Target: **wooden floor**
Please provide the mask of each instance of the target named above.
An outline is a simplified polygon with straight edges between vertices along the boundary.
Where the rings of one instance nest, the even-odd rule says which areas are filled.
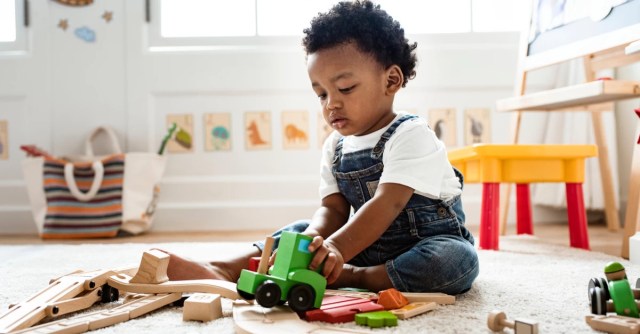
[[[15,235],[0,235],[0,244],[50,244],[63,243],[70,244],[93,243],[151,243],[174,242],[184,242],[189,241],[193,242],[240,241],[253,241],[262,239],[271,231],[234,231],[232,232],[154,232],[138,236],[103,239],[63,240],[41,240],[37,236]],[[589,227],[590,246],[593,251],[597,251],[613,255],[620,256],[621,248],[622,228],[617,232],[610,232],[603,223],[591,223]],[[534,225],[534,232],[537,237],[554,244],[569,245],[568,229],[566,223],[541,223]],[[478,225],[467,226],[477,239],[478,233]],[[514,234],[515,227],[511,226],[508,234]]]

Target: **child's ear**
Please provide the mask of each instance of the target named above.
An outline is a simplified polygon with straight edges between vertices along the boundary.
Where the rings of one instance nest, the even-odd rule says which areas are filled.
[[[395,65],[391,65],[386,71],[386,87],[387,93],[394,94],[401,88],[404,81],[404,77],[402,72],[399,66]]]

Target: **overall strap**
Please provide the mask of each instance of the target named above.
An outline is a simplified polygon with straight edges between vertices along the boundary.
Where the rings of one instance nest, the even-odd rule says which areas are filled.
[[[391,137],[399,126],[401,124],[407,120],[419,117],[418,116],[412,115],[406,114],[408,115],[404,115],[393,123],[381,136],[380,139],[373,149],[371,154],[371,158],[381,160],[383,153],[385,144]]]

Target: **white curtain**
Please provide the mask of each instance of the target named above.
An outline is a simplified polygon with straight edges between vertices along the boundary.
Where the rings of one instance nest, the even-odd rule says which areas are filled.
[[[570,111],[572,112],[557,112],[523,113],[521,128],[520,143],[561,144],[596,144],[590,112]],[[585,160],[585,181],[583,185],[585,208],[593,210],[603,210],[605,206],[598,157]],[[540,183],[532,185],[532,204],[562,208],[566,208],[566,198],[565,185],[558,183]],[[603,125],[608,148],[615,194],[618,194],[618,176],[614,110],[602,112]],[[585,82],[585,72],[583,63],[580,58],[557,66],[555,82],[555,87],[562,87]],[[598,76],[612,76],[613,71],[605,73],[598,73]],[[527,114],[533,114],[527,118]],[[615,196],[617,202],[619,196]]]

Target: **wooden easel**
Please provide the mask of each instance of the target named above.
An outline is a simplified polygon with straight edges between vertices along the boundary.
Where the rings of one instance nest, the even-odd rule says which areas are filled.
[[[622,28],[577,41],[534,54],[530,54],[529,35],[530,24],[528,24],[521,37],[518,67],[516,73],[515,97],[497,101],[497,111],[516,111],[512,126],[512,143],[518,143],[522,111],[587,111],[591,114],[597,146],[599,151],[598,156],[605,202],[605,210],[607,225],[610,231],[617,231],[620,225],[616,205],[616,199],[601,112],[613,110],[613,101],[630,98],[640,97],[640,81],[625,81],[609,80],[595,81],[597,71],[622,66],[640,61],[640,54],[632,55],[625,54],[625,47],[640,38],[640,21]],[[526,94],[526,81],[528,72],[555,64],[579,58],[583,58],[587,83],[530,94]],[[505,196],[501,196],[501,234],[506,234],[506,223],[509,206],[510,185],[506,185],[504,190]],[[615,7],[610,16],[614,14]]]

